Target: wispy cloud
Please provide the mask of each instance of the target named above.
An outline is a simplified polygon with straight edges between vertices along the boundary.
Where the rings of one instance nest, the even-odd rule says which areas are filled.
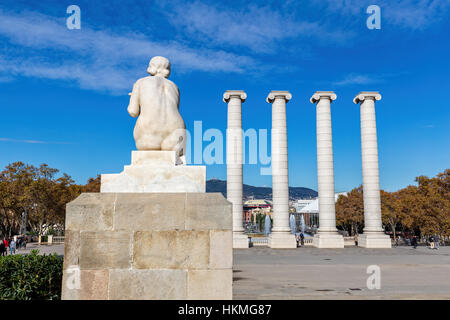
[[[353,32],[341,29],[335,25],[328,27],[316,21],[307,21],[287,12],[283,12],[267,6],[259,6],[253,5],[237,8],[224,4],[212,5],[205,4],[198,1],[188,3],[184,2],[178,2],[169,9],[168,13],[169,21],[181,31],[187,33],[191,37],[224,47],[247,48],[257,53],[268,53],[276,51],[284,40],[290,40],[298,38],[315,39],[313,41],[321,43],[322,39],[330,43],[343,43],[353,36]]]
[[[446,0],[404,0],[390,1],[385,3],[384,17],[392,24],[412,29],[424,29],[448,16],[448,11],[450,8],[450,1]]]
[[[359,85],[370,84],[375,83],[380,81],[380,79],[375,77],[366,75],[358,74],[349,74],[341,80],[333,82],[332,85],[338,86],[355,85]]]
[[[425,29],[447,17],[450,9],[450,0],[379,0],[375,1],[371,0],[330,0],[326,1],[320,0],[312,0],[314,5],[321,6],[328,12],[336,13],[342,16],[350,18],[357,15],[362,15],[366,13],[366,8],[370,5],[378,5],[381,9],[382,27],[385,21],[391,25],[414,30]]]
[[[153,41],[142,34],[135,33],[117,34],[105,31],[96,31],[84,25],[81,30],[68,30],[65,25],[65,20],[37,13],[25,12],[18,14],[4,11],[0,9],[0,37],[6,38],[9,43],[7,50],[0,54],[0,77],[19,75],[70,81],[75,81],[83,88],[116,92],[122,92],[130,89],[134,80],[145,73],[147,61],[154,55],[163,55],[170,58],[177,71],[227,72],[239,73],[255,65],[254,60],[247,56],[238,55],[221,50],[191,48],[181,43],[174,41],[159,42]]]
[[[60,142],[48,141],[32,140],[20,139],[16,139],[10,138],[0,137],[0,142],[10,142],[17,143],[36,144],[72,144],[69,142]]]

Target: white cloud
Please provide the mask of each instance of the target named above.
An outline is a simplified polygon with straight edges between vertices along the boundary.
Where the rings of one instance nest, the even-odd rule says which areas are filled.
[[[250,57],[229,53],[222,50],[201,49],[191,48],[175,41],[159,42],[152,41],[142,34],[131,33],[127,34],[115,34],[105,31],[96,31],[83,25],[81,30],[67,30],[65,20],[37,13],[25,12],[18,14],[5,12],[0,9],[0,37],[6,38],[9,43],[6,50],[0,55],[0,77],[8,78],[20,75],[60,80],[75,81],[83,88],[98,90],[105,90],[122,93],[126,90],[130,90],[134,80],[145,73],[149,59],[155,55],[161,55],[169,57],[176,72],[191,71],[240,73],[255,66],[255,61]]]
[[[316,21],[312,22],[300,19],[292,14],[275,10],[267,6],[260,7],[253,5],[242,8],[231,7],[226,5],[220,6],[207,5],[196,1],[191,3],[179,2],[168,9],[168,16],[171,23],[190,36],[202,41],[222,47],[248,48],[255,52],[262,53],[268,53],[278,51],[284,40],[300,38],[314,38],[315,42],[325,41],[329,43],[344,42],[353,36],[352,32],[340,29],[334,25],[327,27]]]

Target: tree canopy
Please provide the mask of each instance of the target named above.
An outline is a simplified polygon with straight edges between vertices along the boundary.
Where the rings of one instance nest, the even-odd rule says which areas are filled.
[[[418,185],[412,186],[408,186],[395,192],[388,192],[381,190],[382,221],[384,225],[390,229],[395,235],[397,230],[408,231],[424,235],[429,235],[436,234],[447,237],[450,236],[450,169],[448,169],[432,178],[424,176],[420,176],[415,179]],[[362,232],[364,220],[363,215],[363,191],[361,186],[352,190],[346,195],[341,195],[336,204],[336,217],[337,225],[341,228],[349,231],[352,235],[356,232]]]
[[[9,236],[20,233],[22,221],[22,215],[26,210],[27,214],[27,230],[36,233],[42,234],[42,227],[56,225],[63,226],[65,217],[65,205],[74,199],[82,192],[98,192],[99,188],[100,178],[91,178],[85,186],[75,184],[71,177],[66,174],[58,175],[59,169],[50,168],[47,164],[43,164],[38,167],[20,162],[16,162],[6,166],[4,170],[0,172],[0,235]]]

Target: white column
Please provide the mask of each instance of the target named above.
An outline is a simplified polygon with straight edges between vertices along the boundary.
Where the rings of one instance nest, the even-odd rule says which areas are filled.
[[[378,153],[375,108],[375,101],[381,99],[381,95],[377,92],[361,92],[352,100],[356,104],[360,103],[361,123],[361,143],[363,182],[364,215],[365,225],[363,234],[359,236],[358,245],[362,247],[373,248],[391,248],[391,241],[389,236],[384,233],[382,226],[380,190],[379,179]]]
[[[343,237],[337,231],[336,226],[335,203],[334,178],[333,152],[332,141],[331,108],[331,101],[334,101],[337,97],[335,93],[331,91],[318,91],[311,97],[310,102],[316,104],[317,141],[317,167],[318,185],[319,207],[319,226],[318,233],[314,236],[313,245],[320,248],[344,248],[344,243]]]
[[[241,107],[247,96],[245,92],[241,90],[227,90],[223,96],[223,101],[228,104],[226,150],[227,174],[227,199],[233,204],[233,248],[249,248],[248,236],[244,234],[243,221],[243,153],[242,114]]]
[[[288,171],[287,131],[286,120],[286,104],[293,96],[287,91],[271,91],[266,99],[267,103],[272,103],[272,129],[271,133],[272,155],[272,186],[273,208],[273,223],[272,232],[269,238],[269,246],[272,248],[296,248],[296,244],[295,235],[290,234],[289,217],[289,194]]]

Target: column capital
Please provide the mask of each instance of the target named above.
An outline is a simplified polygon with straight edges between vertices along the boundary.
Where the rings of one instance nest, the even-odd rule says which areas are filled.
[[[246,93],[242,90],[226,90],[224,94],[223,95],[223,100],[226,104],[229,101],[231,97],[236,97],[240,98],[242,102],[246,102],[245,101],[247,97]]]
[[[319,101],[321,100],[319,99],[325,98],[331,100],[331,101],[336,100],[337,96],[333,91],[316,91],[310,99],[310,102],[313,104]]]
[[[362,102],[367,99],[380,100],[381,100],[382,95],[378,93],[380,92],[360,92],[358,95],[357,94],[353,100],[353,102],[356,104],[360,104],[358,103]]]
[[[267,103],[271,103],[277,98],[282,98],[286,100],[287,103],[292,98],[292,94],[288,91],[278,91],[272,90],[267,97],[266,100]]]

